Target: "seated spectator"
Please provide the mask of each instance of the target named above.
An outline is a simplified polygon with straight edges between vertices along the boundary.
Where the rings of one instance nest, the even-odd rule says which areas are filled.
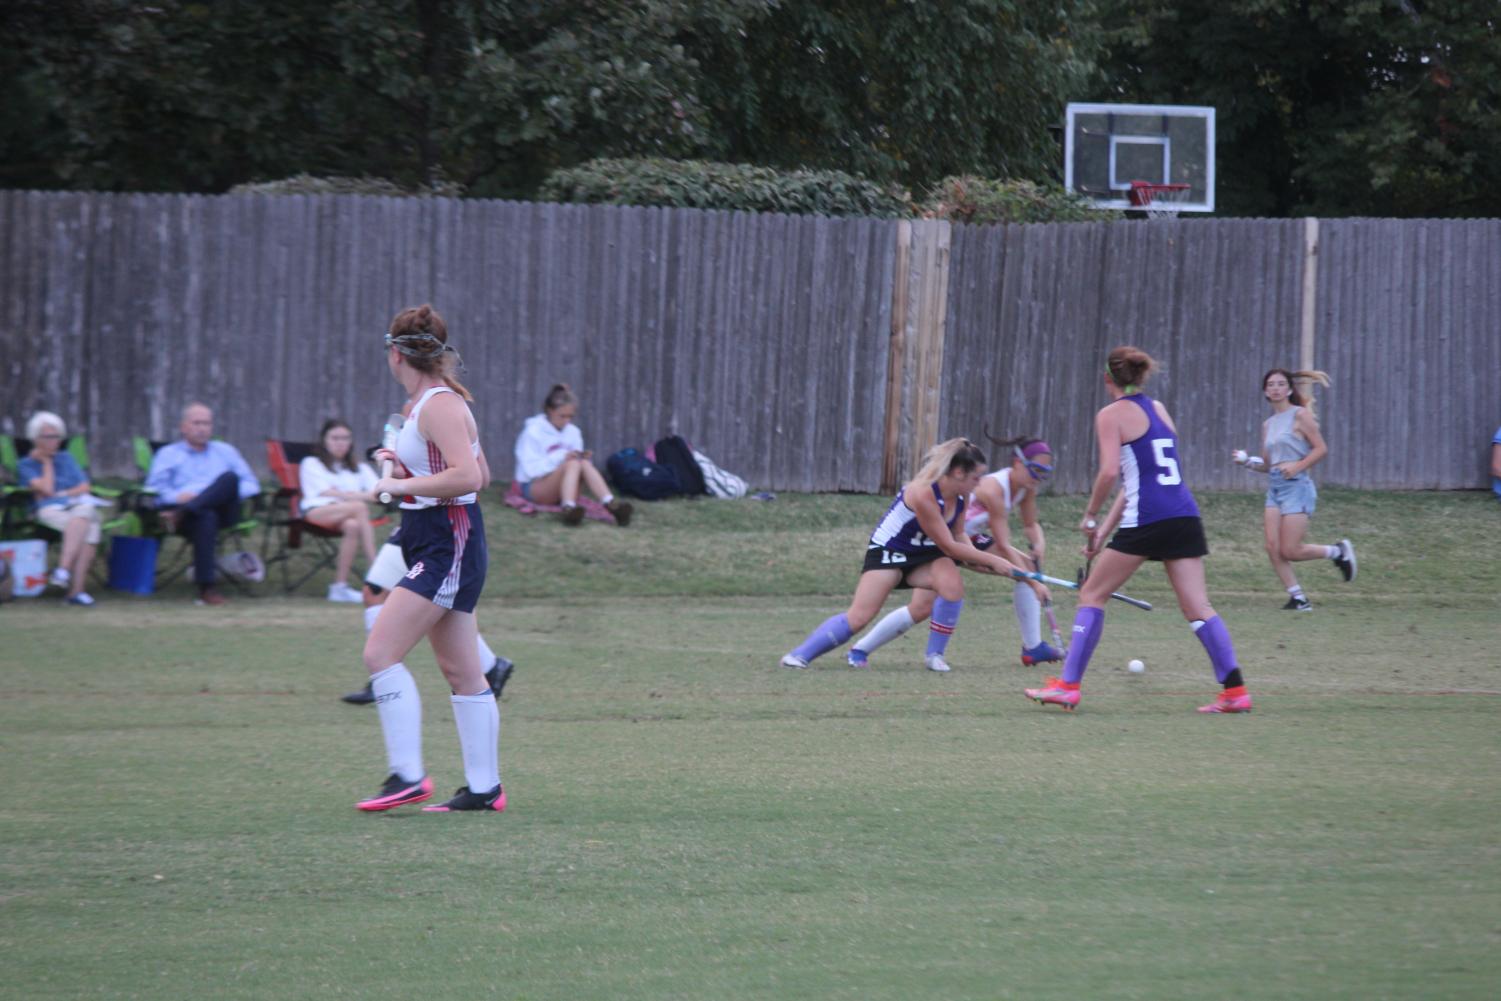
[[[576,526],[583,521],[585,513],[577,504],[581,483],[611,512],[621,527],[629,523],[633,509],[629,503],[617,500],[610,491],[602,475],[592,464],[592,451],[585,450],[581,431],[573,423],[577,410],[577,398],[566,384],[555,384],[543,403],[543,412],[528,418],[515,446],[515,478],[525,498],[543,505],[562,504],[560,517],[566,524]]]
[[[1490,470],[1493,481],[1493,492],[1497,499],[1501,499],[1501,428],[1498,428],[1492,438]]]
[[[38,522],[62,534],[60,559],[48,582],[65,590],[67,603],[80,606],[94,605],[94,599],[83,589],[101,537],[99,510],[90,497],[91,484],[73,457],[60,449],[66,434],[65,424],[57,414],[39,410],[26,423],[26,437],[33,441],[29,454],[18,463],[19,480],[33,492],[33,512]]]
[[[215,553],[218,531],[240,521],[241,502],[259,494],[261,485],[238,450],[226,442],[213,440],[213,411],[204,404],[193,402],[183,409],[180,426],[181,440],[164,446],[154,455],[146,480],[146,487],[157,494],[157,506],[169,528],[190,538],[194,552],[194,580],[198,591],[196,605],[223,605],[226,600],[215,586]]]
[[[348,424],[340,420],[329,420],[323,425],[314,454],[302,459],[299,465],[302,517],[319,527],[343,533],[336,562],[335,579],[328,589],[328,601],[358,603],[363,600],[360,591],[349,587],[348,579],[357,546],[363,549],[367,566],[375,561],[375,546],[369,506],[375,499],[376,475],[370,465],[355,460],[353,432]]]

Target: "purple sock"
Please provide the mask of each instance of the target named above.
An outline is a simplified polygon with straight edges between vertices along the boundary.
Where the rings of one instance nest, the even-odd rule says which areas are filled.
[[[1104,614],[1101,609],[1089,607],[1079,607],[1076,612],[1071,634],[1072,638],[1066,656],[1061,681],[1071,684],[1079,684],[1087,668],[1089,660],[1102,634]]]
[[[852,632],[845,612],[831,617],[814,629],[802,643],[792,651],[792,654],[810,662],[817,657],[841,645],[850,639]]]
[[[963,607],[963,598],[954,603],[940,597],[935,600],[930,621],[930,632],[926,651],[927,655],[942,655],[953,632]]]
[[[1194,627],[1196,636],[1207,651],[1219,683],[1224,684],[1228,676],[1239,668],[1229,631],[1220,617],[1216,615]]]

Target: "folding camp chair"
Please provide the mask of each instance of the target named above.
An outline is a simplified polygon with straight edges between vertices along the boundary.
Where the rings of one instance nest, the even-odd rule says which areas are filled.
[[[170,443],[134,435],[132,439],[133,453],[141,481],[127,492],[124,503],[127,511],[124,517],[127,530],[120,533],[159,538],[163,544],[157,560],[155,583],[156,588],[165,587],[183,575],[193,564],[193,541],[180,530],[170,531],[158,510],[156,493],[144,486],[155,453]],[[258,516],[265,508],[264,493],[248,500],[249,513],[232,525],[220,526],[216,542],[221,560],[226,547],[233,544],[237,550],[249,549],[254,531],[262,525]],[[234,574],[222,574],[223,578],[242,593],[251,593],[253,581]],[[171,539],[177,539],[177,546],[168,546]]]
[[[266,444],[269,466],[279,485],[263,530],[261,557],[268,569],[274,564],[280,564],[283,587],[286,592],[294,591],[322,570],[333,566],[337,558],[342,532],[315,524],[304,518],[301,512],[300,461],[314,453],[316,445],[312,443],[267,439]],[[296,575],[292,562],[294,553],[303,550],[304,540],[312,540],[314,551],[308,554],[312,560],[311,567],[304,562],[300,575]],[[383,515],[371,522],[378,529],[390,523],[390,517]]]

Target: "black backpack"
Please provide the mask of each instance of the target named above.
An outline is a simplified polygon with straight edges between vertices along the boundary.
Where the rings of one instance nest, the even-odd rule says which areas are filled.
[[[643,500],[655,500],[678,495],[684,492],[671,468],[650,461],[636,448],[624,448],[612,454],[605,462],[611,481],[619,492]]]
[[[705,495],[709,492],[702,472],[687,441],[679,435],[669,435],[657,441],[653,448],[657,462],[673,472],[681,488],[681,493],[691,496]]]

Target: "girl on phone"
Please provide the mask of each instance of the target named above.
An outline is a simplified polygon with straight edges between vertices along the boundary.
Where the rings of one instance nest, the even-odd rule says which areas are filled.
[[[573,422],[577,412],[577,397],[566,384],[554,384],[545,398],[542,412],[528,418],[515,444],[515,478],[525,499],[544,505],[561,504],[560,518],[566,525],[577,526],[584,520],[585,510],[577,504],[581,486],[588,489],[613,515],[618,526],[629,525],[633,509],[631,505],[614,497],[601,474],[592,462],[592,451],[585,450],[581,431]]]

